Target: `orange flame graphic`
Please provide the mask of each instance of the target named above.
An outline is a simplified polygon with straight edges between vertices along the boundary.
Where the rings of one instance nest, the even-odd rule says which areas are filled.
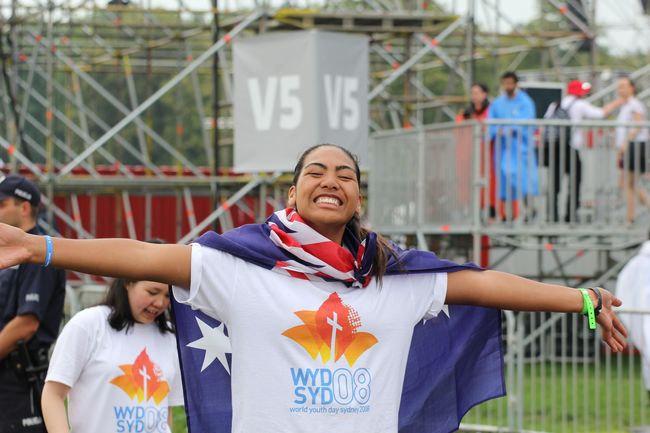
[[[375,336],[366,332],[357,332],[362,323],[357,311],[351,307],[344,304],[337,293],[333,293],[328,298],[316,311],[303,310],[294,313],[304,324],[289,329],[281,334],[290,338],[304,348],[314,360],[320,354],[324,364],[328,362],[332,356],[333,349],[335,362],[344,356],[351,367],[363,353],[378,342]]]
[[[122,390],[132,399],[136,397],[138,402],[147,401],[153,398],[156,405],[160,405],[162,401],[168,394],[170,389],[168,383],[163,378],[163,373],[159,367],[153,363],[146,352],[146,347],[138,356],[132,365],[127,364],[119,366],[124,374],[110,381],[110,383],[115,385]]]

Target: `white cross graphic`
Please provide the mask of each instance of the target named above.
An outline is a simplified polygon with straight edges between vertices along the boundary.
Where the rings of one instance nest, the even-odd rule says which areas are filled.
[[[338,318],[337,312],[333,312],[333,318],[327,317],[327,324],[332,327],[331,342],[331,346],[332,359],[333,363],[335,362],[336,350],[335,351],[336,340],[336,336],[337,330],[339,331],[343,330],[342,326],[338,324],[337,320]]]
[[[147,371],[146,366],[143,365],[139,371],[143,378],[144,384],[144,400],[146,403],[148,396],[147,398],[148,380],[152,378],[148,375]]]

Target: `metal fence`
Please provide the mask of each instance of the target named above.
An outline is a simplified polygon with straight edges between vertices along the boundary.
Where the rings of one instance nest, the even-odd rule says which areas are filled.
[[[538,313],[520,313],[504,312],[506,376],[507,397],[482,404],[470,411],[463,421],[462,431],[473,432],[503,431],[572,432],[617,432],[642,431],[650,420],[650,406],[642,375],[641,358],[632,346],[624,354],[613,354],[602,344],[598,333],[592,333],[588,330],[583,318],[577,315]],[[633,311],[634,314],[650,314],[650,311]]]
[[[484,123],[443,124],[421,129],[375,134],[372,139],[369,176],[369,205],[370,219],[376,229],[388,234],[413,233],[471,232],[484,228],[505,230],[516,228],[532,231],[549,230],[556,232],[563,230],[595,235],[603,230],[621,232],[649,223],[650,199],[645,191],[650,152],[650,141],[628,141],[626,137],[650,129],[650,122],[620,123],[606,121],[574,123],[556,120],[492,120]],[[625,147],[617,147],[617,141]]]

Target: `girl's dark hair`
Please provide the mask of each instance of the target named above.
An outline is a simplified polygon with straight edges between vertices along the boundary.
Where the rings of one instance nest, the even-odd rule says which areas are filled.
[[[473,103],[469,104],[462,114],[464,119],[468,119],[472,118],[472,115],[475,114],[481,115],[489,108],[490,102],[487,96],[484,101],[483,101],[479,110],[477,110]],[[473,83],[471,87],[476,87],[480,88],[483,92],[487,94],[489,93],[489,89],[487,85],[482,83],[477,83]]]
[[[111,284],[104,299],[99,305],[103,305],[108,306],[111,310],[108,317],[108,321],[110,326],[118,332],[126,328],[126,332],[134,325],[135,321],[133,317],[129,303],[127,287],[130,284],[136,283],[137,281],[120,278],[116,278]],[[166,312],[156,317],[154,321],[161,333],[170,332],[174,332],[173,328],[170,323],[170,317]],[[148,243],[162,244],[162,241],[156,239],[147,241]]]
[[[489,89],[487,85],[483,83],[477,82],[471,85],[473,86],[470,87],[479,87],[485,94],[489,93]]]
[[[397,259],[397,255],[389,241],[381,235],[377,233],[377,251],[374,258],[372,275],[376,277],[379,284],[381,284],[383,276],[385,273],[390,254]],[[358,158],[348,150],[341,146],[333,144],[326,143],[313,146],[304,151],[298,160],[293,172],[293,185],[296,186],[300,175],[303,169],[306,157],[311,153],[321,147],[333,147],[338,149],[345,153],[354,163],[355,172],[357,181],[360,187],[361,181],[361,173]],[[347,224],[347,228],[360,240],[365,239],[370,231],[362,227],[359,214],[355,213],[351,220]]]

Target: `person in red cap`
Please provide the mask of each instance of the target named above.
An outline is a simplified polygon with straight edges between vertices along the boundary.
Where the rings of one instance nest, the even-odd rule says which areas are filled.
[[[580,206],[580,193],[582,177],[582,167],[580,153],[585,141],[585,129],[577,127],[573,127],[545,135],[552,138],[546,140],[544,151],[544,159],[549,168],[550,181],[552,185],[548,187],[552,192],[549,207],[549,218],[551,222],[559,222],[558,198],[564,174],[569,175],[569,189],[563,221],[573,223],[577,222],[577,212]],[[600,108],[590,103],[584,97],[588,95],[591,90],[591,84],[580,80],[571,80],[567,86],[567,94],[559,102],[554,102],[550,104],[544,117],[548,119],[570,119],[574,124],[586,119],[603,119],[623,104],[622,99],[617,99]],[[547,129],[561,129],[561,127],[548,126]]]

